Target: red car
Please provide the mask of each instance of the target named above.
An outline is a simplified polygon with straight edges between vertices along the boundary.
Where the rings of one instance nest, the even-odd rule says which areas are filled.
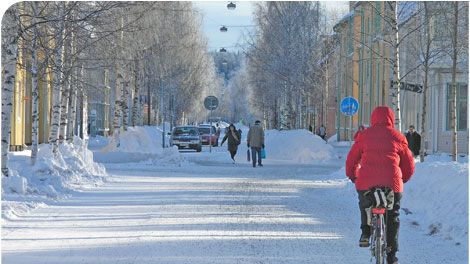
[[[201,138],[201,142],[203,145],[207,145],[212,144],[212,146],[218,146],[218,143],[220,134],[220,130],[218,131],[215,126],[212,126],[212,132],[211,130],[211,126],[209,125],[201,125],[198,127]]]

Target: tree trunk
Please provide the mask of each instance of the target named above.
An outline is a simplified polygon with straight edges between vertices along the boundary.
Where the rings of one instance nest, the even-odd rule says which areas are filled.
[[[426,125],[427,103],[428,83],[429,67],[430,54],[431,38],[430,24],[429,16],[428,3],[424,1],[425,15],[425,23],[426,41],[426,45],[424,57],[424,71],[423,94],[423,102],[421,120],[422,127],[421,136],[420,162],[424,162],[425,156],[425,145],[428,132],[426,129]]]
[[[62,85],[61,110],[60,122],[59,137],[59,143],[63,143],[67,136],[68,118],[70,110],[69,108],[71,93],[71,70],[72,65],[71,58],[71,54],[73,54],[73,31],[71,34],[71,39],[66,41],[64,47],[65,55],[64,59],[67,61],[63,61],[64,64],[63,71],[66,71],[67,73],[64,77],[64,82]],[[68,28],[68,26],[65,27]]]
[[[124,131],[128,130],[127,129],[128,123],[129,109],[128,105],[129,93],[129,75],[128,68],[126,67],[124,68],[126,72],[124,76],[126,77],[122,79],[121,103],[122,121],[122,126]]]
[[[115,95],[114,113],[113,126],[113,140],[118,148],[120,144],[119,137],[121,122],[122,105],[120,99],[121,101],[121,92],[120,87],[122,84],[122,77],[120,69],[118,68],[116,76]]]
[[[37,26],[34,26],[33,33],[31,51],[32,56],[31,60],[32,90],[32,127],[31,164],[34,165],[37,157],[39,136],[38,132],[39,120],[39,114],[38,110],[39,104],[39,97],[38,76],[37,78],[38,72],[37,45],[38,31]],[[32,25],[36,24],[36,20],[38,7],[38,2],[32,2],[32,12],[33,10]]]
[[[87,145],[89,136],[88,135],[88,103],[87,94],[85,90],[86,89],[82,89],[82,121],[83,119],[82,130],[83,140],[85,143],[85,145]]]
[[[138,121],[138,114],[140,107],[139,97],[140,93],[140,83],[141,85],[140,78],[140,74],[139,59],[135,60],[134,73],[134,96],[133,100],[132,119],[132,126],[136,126]]]
[[[72,82],[75,84],[70,91],[69,106],[69,110],[67,118],[68,119],[67,130],[67,140],[68,144],[73,142],[74,132],[74,128],[76,124],[76,119],[77,97],[77,86],[76,84],[81,81],[83,69],[83,65],[79,70],[79,74],[76,75],[78,79]]]
[[[451,97],[451,110],[450,108],[451,116],[452,140],[452,153],[451,153],[453,161],[457,161],[457,120],[456,116],[457,106],[457,90],[456,92],[457,87],[456,83],[457,65],[457,55],[458,49],[457,45],[458,45],[457,41],[458,35],[458,12],[459,14],[458,5],[458,1],[453,2],[454,6],[454,11],[453,15],[454,15],[452,35],[452,81],[450,97]]]
[[[18,44],[19,24],[17,19],[18,17],[16,6],[12,6],[4,13],[2,24],[2,55],[1,53],[2,61],[2,120],[1,139],[2,143],[1,156],[2,154],[1,165],[2,175],[7,177],[9,176],[8,163],[8,157],[10,141],[12,107],[15,82],[16,67],[18,52]]]
[[[394,77],[393,81],[392,94],[393,105],[395,112],[395,126],[400,132],[402,131],[401,120],[400,97],[401,86],[400,81],[400,72],[399,49],[399,39],[398,16],[398,1],[393,2],[393,12],[394,18],[390,21],[392,21],[392,30],[394,39],[393,44],[394,42],[394,50],[393,48],[394,56],[393,71]]]
[[[57,153],[58,147],[58,138],[61,113],[61,89],[63,77],[62,68],[63,61],[65,54],[64,55],[63,41],[65,28],[64,25],[65,2],[61,2],[60,5],[60,11],[59,11],[61,19],[60,19],[58,27],[56,29],[56,36],[55,34],[56,43],[54,63],[55,64],[53,76],[52,106],[52,110],[50,130],[49,135],[49,142],[52,146],[52,150],[54,154]]]

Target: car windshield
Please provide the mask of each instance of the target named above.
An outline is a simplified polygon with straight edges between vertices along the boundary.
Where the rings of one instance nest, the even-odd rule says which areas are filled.
[[[210,131],[209,127],[199,127],[198,129],[200,134],[209,134],[210,132]]]
[[[198,135],[198,133],[195,128],[187,127],[178,127],[180,128],[175,128],[174,135],[178,135],[176,136],[183,135],[189,135],[194,136]]]

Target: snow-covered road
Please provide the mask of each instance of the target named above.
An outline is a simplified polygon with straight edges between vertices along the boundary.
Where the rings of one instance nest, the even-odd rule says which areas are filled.
[[[37,209],[15,220],[4,221],[2,233],[2,263],[13,263],[213,263],[370,263],[369,250],[357,248],[359,218],[355,190],[338,171],[344,163],[340,162],[318,165],[304,165],[267,161],[264,168],[252,168],[240,157],[240,163],[233,165],[219,158],[211,162],[195,153],[186,153],[195,164],[178,167],[162,167],[140,164],[108,164],[107,169],[111,176],[106,185],[76,193],[69,199],[47,207]],[[402,219],[400,263],[467,263],[467,256],[462,256],[462,249],[440,238],[426,235],[421,230]],[[224,150],[212,154],[202,153],[202,155],[227,155]]]

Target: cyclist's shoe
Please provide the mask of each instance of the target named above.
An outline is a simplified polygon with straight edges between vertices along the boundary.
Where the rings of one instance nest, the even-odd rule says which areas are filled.
[[[387,264],[398,264],[398,259],[393,252],[392,254],[388,254],[387,257]]]
[[[370,246],[369,237],[370,239],[370,234],[364,233],[364,231],[361,235],[359,242],[359,246],[362,247],[368,247]]]

